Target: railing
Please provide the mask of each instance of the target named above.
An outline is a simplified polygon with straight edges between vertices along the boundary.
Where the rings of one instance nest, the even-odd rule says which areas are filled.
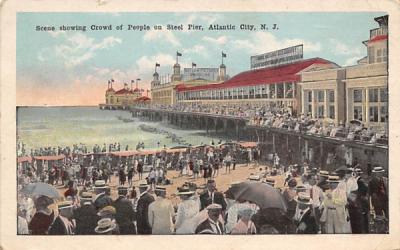
[[[382,27],[378,28],[375,29],[371,30],[370,31],[370,39],[371,39],[376,36],[381,35],[387,35],[388,33],[388,28],[386,27]]]

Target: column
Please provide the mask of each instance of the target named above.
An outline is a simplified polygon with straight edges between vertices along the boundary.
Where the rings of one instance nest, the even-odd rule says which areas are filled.
[[[308,141],[309,140],[305,139],[305,160],[308,159],[309,159],[309,152],[308,145]]]
[[[238,142],[240,138],[239,131],[239,121],[235,121],[236,135]]]
[[[272,138],[273,146],[273,150],[272,150],[274,154],[276,152],[275,139],[275,133],[272,132]]]
[[[311,112],[312,118],[315,118],[316,117],[315,112],[316,105],[315,104],[315,90],[312,90],[312,108]]]
[[[224,126],[224,133],[227,134],[227,122],[229,122],[225,119],[223,122]]]
[[[324,118],[328,118],[330,116],[329,111],[329,105],[328,92],[329,94],[328,90],[324,90]]]
[[[302,90],[302,103],[301,107],[302,107],[301,113],[306,114],[306,104],[308,101],[307,94],[308,92],[304,90]]]
[[[369,89],[367,88],[365,88],[365,93],[363,90],[364,96],[363,103],[363,107],[365,110],[365,112],[362,112],[366,115],[364,117],[366,126],[369,127]]]

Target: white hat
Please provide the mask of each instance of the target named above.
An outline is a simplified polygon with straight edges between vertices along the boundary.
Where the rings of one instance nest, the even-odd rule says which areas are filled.
[[[304,192],[300,192],[294,199],[297,203],[300,203],[308,205],[312,204],[312,200],[309,194]]]
[[[116,223],[110,218],[102,218],[104,219],[100,219],[97,223],[97,227],[95,228],[95,232],[101,234],[109,232],[115,229],[116,227]]]
[[[209,207],[208,205],[206,209],[209,210],[218,210],[222,209],[222,206],[218,204],[214,203],[212,204],[209,205]]]
[[[386,171],[381,167],[379,165],[378,167],[374,167],[372,171],[374,173],[381,173]]]

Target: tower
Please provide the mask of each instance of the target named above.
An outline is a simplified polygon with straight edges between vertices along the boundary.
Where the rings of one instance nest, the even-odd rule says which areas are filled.
[[[173,67],[173,75],[171,77],[171,81],[173,82],[177,81],[181,81],[182,79],[182,77],[180,71],[181,68],[179,63],[176,63]]]
[[[159,85],[160,85],[159,74],[156,72],[154,72],[153,77],[153,81],[152,79],[151,86],[153,87]]]
[[[218,81],[225,81],[226,79],[226,66],[222,63],[219,68],[219,72]]]

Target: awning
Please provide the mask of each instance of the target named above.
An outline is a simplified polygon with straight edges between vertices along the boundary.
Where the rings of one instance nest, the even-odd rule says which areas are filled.
[[[18,157],[17,159],[17,163],[27,162],[31,163],[32,161],[32,157],[28,156],[21,156],[23,157]]]
[[[244,148],[253,148],[257,147],[257,142],[239,142],[239,145]]]
[[[61,160],[65,158],[65,155],[61,154],[62,155],[46,156],[34,156],[34,159],[39,160],[50,161]]]

